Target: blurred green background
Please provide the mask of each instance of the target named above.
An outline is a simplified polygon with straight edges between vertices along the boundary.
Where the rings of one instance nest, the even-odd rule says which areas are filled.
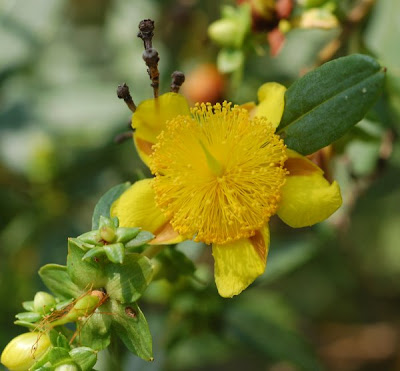
[[[118,145],[113,143],[114,136],[127,130],[131,113],[116,96],[116,85],[127,81],[136,104],[153,95],[141,55],[143,44],[136,36],[139,21],[149,17],[156,21],[154,45],[160,52],[161,89],[168,92],[171,73],[177,69],[184,71],[188,79],[184,93],[191,99],[233,99],[237,104],[256,99],[257,87],[267,81],[279,81],[287,86],[306,71],[334,57],[360,52],[374,56],[388,70],[385,92],[364,120],[333,146],[332,155],[322,155],[325,166],[341,184],[344,206],[326,222],[311,228],[292,230],[274,218],[271,223],[271,249],[266,273],[237,298],[226,300],[219,297],[213,284],[211,251],[208,247],[188,242],[180,247],[195,262],[206,285],[187,279],[179,279],[173,284],[162,281],[152,284],[141,303],[148,320],[154,337],[155,361],[149,364],[127,353],[124,357],[125,370],[262,370],[279,371],[304,370],[400,370],[400,145],[398,138],[400,127],[400,2],[396,0],[366,1],[299,1],[298,6],[332,7],[340,25],[332,28],[294,28],[286,34],[285,45],[275,58],[270,57],[265,34],[253,35],[256,48],[248,47],[243,78],[234,90],[228,76],[221,76],[214,67],[218,48],[207,39],[207,25],[220,17],[220,3],[210,0],[23,0],[0,0],[0,327],[0,350],[13,337],[25,330],[13,325],[14,314],[21,311],[21,301],[32,299],[36,291],[44,288],[37,275],[38,268],[45,263],[64,263],[66,258],[66,240],[90,229],[91,214],[97,199],[113,185],[150,174],[137,156],[131,140]],[[101,354],[97,369],[107,370],[107,354]],[[363,10],[361,18],[350,19],[353,9]]]

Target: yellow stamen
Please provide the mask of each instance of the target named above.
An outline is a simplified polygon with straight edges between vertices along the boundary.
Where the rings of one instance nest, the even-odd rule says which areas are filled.
[[[231,102],[221,105],[199,104],[191,110],[192,116],[178,116],[167,123],[166,129],[159,136],[153,150],[151,171],[156,175],[153,182],[157,204],[171,221],[174,230],[183,236],[207,243],[222,244],[242,238],[253,236],[268,220],[276,212],[280,198],[281,188],[285,181],[284,163],[287,157],[283,141],[274,132],[275,130],[265,117],[257,117],[250,119],[247,111],[237,106],[231,108]]]

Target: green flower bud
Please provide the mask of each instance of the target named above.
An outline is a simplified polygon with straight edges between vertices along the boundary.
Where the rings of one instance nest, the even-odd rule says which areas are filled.
[[[72,364],[65,364],[57,367],[54,371],[79,371],[78,367],[76,365]]]
[[[28,370],[48,349],[51,345],[48,335],[44,333],[34,332],[29,332],[20,335],[11,340],[6,347],[1,355],[1,363],[11,371],[21,371]]]
[[[81,317],[86,317],[93,313],[98,306],[100,302],[104,297],[104,293],[100,291],[93,290],[90,295],[86,295],[78,300],[69,312],[63,317],[53,322],[52,323],[52,327],[57,326],[65,324],[69,322],[73,322],[77,321]]]
[[[100,234],[102,239],[107,242],[110,243],[114,242],[116,238],[116,234],[114,228],[107,226],[103,226],[100,230]]]
[[[55,298],[51,295],[49,293],[40,291],[41,292],[37,292],[34,298],[33,308],[35,312],[42,314],[47,314],[50,310],[50,309],[56,305],[56,303]]]
[[[212,23],[208,28],[208,35],[211,40],[223,47],[239,47],[238,43],[240,42],[241,38],[238,34],[238,24],[234,20],[230,19],[221,19]]]

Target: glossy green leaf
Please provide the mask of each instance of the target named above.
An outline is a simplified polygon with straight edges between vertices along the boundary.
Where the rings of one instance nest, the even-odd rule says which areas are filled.
[[[110,331],[113,315],[109,306],[109,303],[106,303],[96,310],[90,317],[78,322],[78,342],[80,345],[89,347],[97,351],[102,350],[108,347],[110,343],[111,335]]]
[[[129,181],[115,186],[112,188],[103,195],[98,202],[95,207],[92,219],[92,229],[95,230],[99,228],[100,215],[109,219],[110,215],[110,208],[112,204],[125,190],[129,188],[130,184]]]
[[[145,317],[136,303],[124,304],[119,303],[118,301],[112,300],[110,304],[113,317],[112,327],[114,328],[116,333],[121,339],[127,348],[134,354],[147,361],[153,360],[152,351],[152,340],[149,328]]]
[[[385,72],[373,58],[364,55],[356,54],[333,60],[310,72],[292,84],[285,94],[285,108],[282,119],[277,131],[284,139],[288,147],[304,155],[312,153],[325,146],[337,140],[362,119],[379,95],[383,87]]]
[[[39,273],[40,276],[45,285],[57,296],[63,299],[67,299],[79,297],[82,293],[82,290],[74,283],[72,281],[67,271],[67,267],[65,266],[54,264],[48,264],[40,268]]]
[[[104,286],[106,280],[104,274],[104,263],[102,259],[98,258],[94,258],[88,261],[82,259],[85,254],[76,243],[75,239],[69,239],[68,244],[67,271],[69,275],[74,283],[83,290],[88,290],[92,288],[100,288]]]
[[[89,371],[93,368],[97,361],[97,352],[96,352],[92,349],[88,347],[79,347],[71,350],[69,353],[72,358],[80,367],[82,371]]]
[[[125,250],[124,245],[121,243],[114,243],[116,244],[104,245],[104,247],[103,247],[108,259],[113,263],[118,264],[122,264],[124,260]]]
[[[123,264],[108,264],[105,268],[106,275],[108,280],[105,286],[107,292],[111,299],[117,300],[122,303],[128,303],[136,301],[143,293],[151,281],[153,274],[153,270],[151,262],[147,257],[136,254],[130,254],[126,256]]]
[[[127,243],[125,244],[125,248],[132,249],[145,245],[146,243],[150,241],[155,237],[151,232],[145,231],[140,231],[140,233],[133,239]]]
[[[140,232],[140,228],[131,228],[121,227],[116,230],[117,242],[126,243],[135,238]]]

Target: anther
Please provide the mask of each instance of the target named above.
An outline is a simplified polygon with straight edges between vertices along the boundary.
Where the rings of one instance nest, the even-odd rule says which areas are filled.
[[[154,21],[150,19],[145,19],[140,22],[138,28],[139,26],[139,33],[136,35],[143,40],[145,49],[149,49],[152,48],[152,39],[154,35],[153,30],[154,32]]]
[[[178,93],[180,88],[184,82],[185,81],[185,77],[184,73],[179,71],[174,71],[171,76],[172,80],[171,87],[171,92],[173,92]]]
[[[159,94],[159,73],[158,69],[159,55],[157,51],[153,48],[149,48],[144,51],[142,56],[148,68],[148,73],[150,78],[152,82],[151,86],[153,87],[154,97],[157,98]]]
[[[136,106],[130,94],[130,92],[129,88],[125,82],[123,85],[119,85],[117,89],[117,95],[119,99],[123,99],[127,105],[129,109],[133,112],[137,111],[136,110]]]

